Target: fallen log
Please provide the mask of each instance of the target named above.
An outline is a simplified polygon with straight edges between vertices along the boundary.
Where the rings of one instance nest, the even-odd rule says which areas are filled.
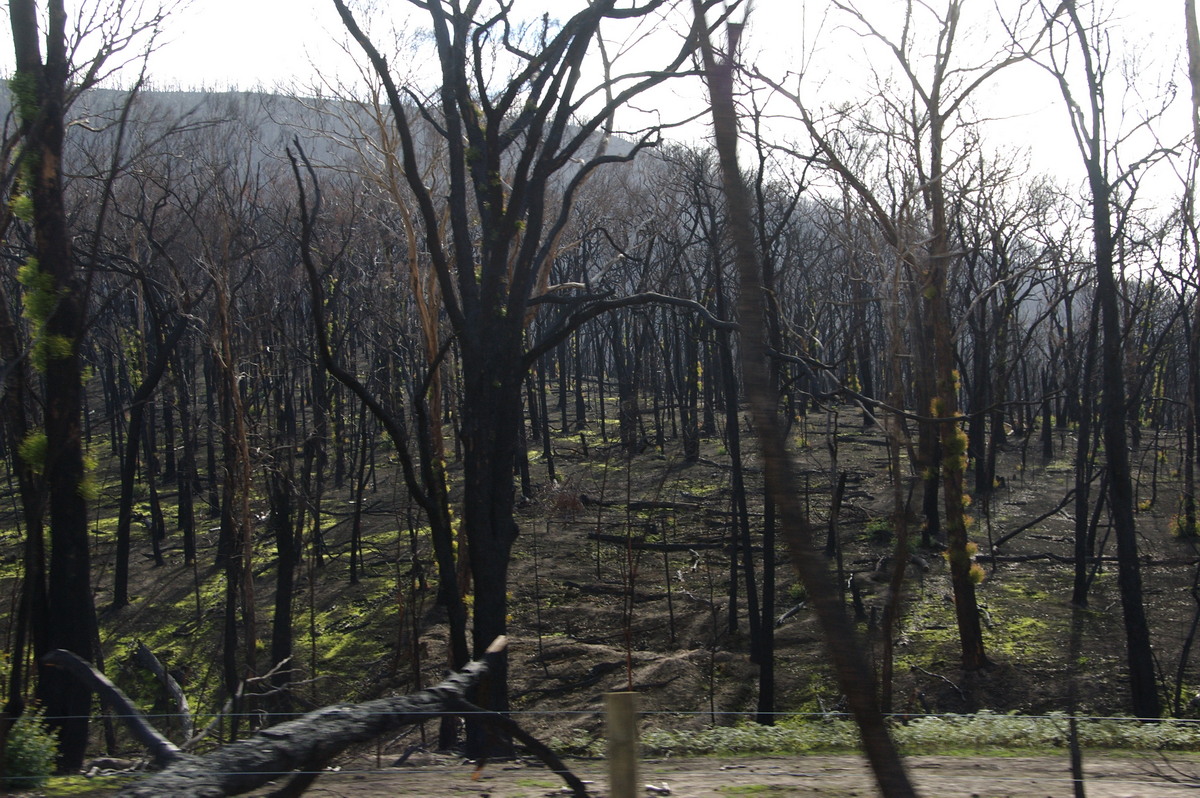
[[[1073,497],[1075,493],[1075,488],[1071,488],[1062,498],[1058,504],[1053,508],[1015,529],[1003,535],[992,544],[993,549],[1003,545],[1029,529],[1039,524],[1054,515],[1063,510]],[[1097,477],[1093,475],[1093,480]]]
[[[729,550],[733,547],[729,540],[715,540],[672,543],[648,542],[644,538],[629,536],[590,532],[586,535],[588,540],[622,546],[637,550],[668,552],[679,552],[707,550]],[[756,546],[752,549],[757,552],[761,551],[761,547]]]
[[[1050,561],[1065,564],[1075,563],[1075,556],[1061,555],[1048,552],[1020,555],[980,554],[975,555],[975,560],[999,563],[1015,563],[1039,561]],[[1103,556],[1097,557],[1093,556],[1087,558],[1087,563],[1106,562],[1117,562],[1117,556]]]
[[[134,658],[134,662],[152,673],[162,685],[175,705],[175,713],[180,717],[182,724],[182,732],[184,739],[189,739],[195,735],[194,724],[187,699],[179,684],[166,669],[158,658],[142,641],[138,640]]]
[[[667,598],[667,593],[663,592],[657,593],[649,593],[633,590],[626,585],[583,584],[568,580],[564,580],[562,584],[565,588],[575,590],[586,594],[597,595],[614,596],[632,600],[636,602],[657,601]]]
[[[693,502],[653,501],[647,500],[639,501],[635,500],[628,503],[627,507],[632,512],[659,510],[669,510],[692,511],[700,509],[702,505]]]
[[[103,674],[73,653],[60,649],[49,651],[41,660],[48,666],[62,669],[89,685],[98,695],[130,729],[135,739],[149,751],[155,765],[164,767],[180,760],[184,755],[176,745],[155,730],[127,696]]]
[[[474,719],[499,726],[525,745],[567,783],[573,795],[585,798],[587,788],[549,749],[517,726],[511,718],[473,706],[463,696],[483,677],[507,645],[506,637],[499,637],[489,648],[482,659],[471,663],[436,686],[409,695],[354,704],[332,705],[262,730],[248,738],[231,743],[203,756],[191,756],[160,744],[155,759],[167,768],[119,791],[118,798],[217,798],[242,794],[284,777],[291,780],[273,794],[279,796],[300,795],[308,788],[332,758],[350,746],[408,726],[445,715],[471,714]],[[67,651],[48,654],[59,662],[67,658],[80,662],[91,675],[85,675],[77,666],[70,669],[84,678],[105,677]],[[114,707],[134,728],[150,726],[124,698],[127,707]],[[114,687],[103,695],[106,701],[119,701],[125,697]]]

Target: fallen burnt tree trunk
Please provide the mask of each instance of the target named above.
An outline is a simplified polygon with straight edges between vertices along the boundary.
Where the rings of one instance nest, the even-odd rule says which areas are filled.
[[[583,584],[568,580],[564,580],[562,585],[569,590],[576,590],[583,594],[606,596],[614,596],[638,602],[656,601],[668,598],[667,592],[650,593],[633,590],[626,586],[599,584]]]
[[[728,551],[735,547],[727,540],[717,540],[671,543],[649,542],[642,537],[637,537],[591,532],[586,535],[589,540],[626,547],[636,550],[667,552],[680,552],[710,550]],[[755,546],[751,549],[757,553],[762,550],[760,546]]]
[[[359,703],[329,706],[276,725],[199,757],[186,755],[168,743],[154,750],[155,761],[166,769],[122,789],[117,798],[215,798],[243,794],[280,778],[290,779],[273,796],[301,795],[317,778],[331,759],[353,744],[367,742],[397,729],[446,715],[470,715],[477,720],[501,726],[566,781],[574,796],[587,796],[586,786],[544,745],[532,737],[508,717],[480,709],[467,701],[464,696],[484,675],[506,646],[506,638],[497,638],[480,661],[472,662],[434,687],[405,696]],[[102,695],[144,742],[157,735],[118,689],[113,688]],[[83,679],[105,678],[74,655],[59,651],[48,655]],[[66,658],[75,659],[75,664],[67,665]]]
[[[139,640],[134,656],[135,663],[152,673],[163,687],[174,704],[176,714],[181,720],[183,736],[186,740],[192,738],[195,732],[194,723],[186,696],[178,683],[153,652],[145,643]]]

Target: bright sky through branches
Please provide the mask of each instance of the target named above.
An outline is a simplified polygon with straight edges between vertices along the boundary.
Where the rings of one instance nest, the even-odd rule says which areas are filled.
[[[251,90],[293,89],[303,94],[318,81],[315,75],[340,76],[348,88],[362,85],[350,59],[359,56],[357,48],[343,49],[347,40],[331,0],[193,0],[169,19],[161,46],[150,62],[152,85],[162,89]],[[755,0],[752,21],[743,49],[749,59],[777,78],[801,67],[807,57],[814,77],[808,84],[822,87],[818,103],[837,102],[835,94],[861,92],[873,69],[891,60],[877,48],[867,51],[862,40],[846,32],[844,15],[833,12],[823,19],[830,4],[824,0]],[[1028,151],[1034,171],[1077,172],[1078,162],[1057,90],[1044,72],[1027,66],[1005,73],[993,86],[980,93],[979,114],[995,120],[985,126],[990,147],[1015,147]],[[1116,48],[1127,44],[1140,62],[1135,68],[1135,84],[1148,95],[1172,79],[1183,87],[1183,0],[1107,0]],[[373,3],[377,21],[370,31],[377,41],[388,28],[412,35],[418,26],[404,21],[412,6],[400,0]],[[561,18],[582,5],[583,0],[515,0],[515,13],[533,20],[545,12]],[[679,106],[672,111],[679,116],[703,110],[703,93],[696,84],[664,99]],[[868,16],[886,25],[902,6],[899,0],[861,0],[856,4]],[[11,44],[6,35],[0,51],[0,70],[12,72]],[[965,14],[987,13],[994,7],[992,0],[967,1]],[[68,7],[107,5],[114,0],[68,0]],[[654,32],[670,43],[662,47],[676,46],[679,29]],[[997,0],[1002,13],[1013,13],[1019,0]],[[705,135],[699,124],[679,134],[690,139]],[[1180,90],[1177,106],[1186,114],[1186,91]],[[1120,84],[1119,65],[1113,62],[1113,84]],[[352,0],[352,8],[360,9],[372,3]],[[994,31],[996,48],[1004,31]],[[420,63],[397,64],[411,70]]]
[[[156,56],[151,70],[159,87],[227,89],[233,87],[248,89],[312,85],[314,71],[350,73],[342,46],[345,38],[331,0],[193,0],[191,7],[172,23],[168,36],[171,40]],[[838,77],[826,85],[864,83],[872,57],[864,56],[863,43],[841,29],[836,11],[822,24],[827,3],[811,0],[756,0],[744,50],[776,76],[800,67],[803,58],[811,53],[813,70]],[[1029,150],[1035,170],[1057,170],[1077,164],[1060,99],[1046,74],[1027,67],[1004,76],[994,87],[983,93],[984,115],[1008,119],[989,124],[991,146],[1014,146]],[[1107,4],[1116,25],[1114,41],[1130,40],[1142,44],[1138,79],[1148,83],[1175,78],[1168,72],[1177,56],[1182,64],[1183,0],[1117,0]],[[576,0],[516,0],[516,13],[533,19],[545,12],[562,17],[581,4]],[[862,0],[857,4],[872,18],[884,17],[901,6],[898,0]],[[408,4],[394,0],[375,7],[394,16],[405,11]],[[999,0],[1001,11],[1016,10],[1018,0]],[[967,9],[992,7],[992,0],[975,0]],[[700,97],[684,96],[679,101],[691,104]],[[671,31],[662,31],[664,37],[676,35]]]

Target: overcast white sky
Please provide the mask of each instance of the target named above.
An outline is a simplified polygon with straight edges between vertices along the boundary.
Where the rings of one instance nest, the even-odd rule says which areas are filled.
[[[309,81],[314,64],[328,66],[344,63],[345,56],[337,45],[344,37],[331,0],[193,0],[191,7],[172,24],[167,45],[156,56],[152,66],[159,85],[214,88],[270,88],[280,84]],[[1052,146],[1048,126],[1061,127],[1065,118],[1051,84],[1029,69],[1021,76],[995,88],[989,96],[1003,99],[1004,108],[1014,110],[1015,120],[993,128],[1003,137],[1032,147],[1036,169],[1059,165],[1062,142]],[[762,52],[765,62],[778,70],[799,60],[806,45],[811,48],[825,2],[821,0],[755,0],[749,46]],[[1125,34],[1144,43],[1143,56],[1161,63],[1144,68],[1147,81],[1157,80],[1165,62],[1182,53],[1183,0],[1109,0],[1112,11]],[[834,74],[862,77],[864,64],[858,41],[837,39],[828,26],[817,45],[820,60]],[[535,16],[545,10],[563,16],[581,0],[516,0],[518,12]],[[898,7],[898,0],[860,0],[859,6],[870,15]],[[404,10],[407,3],[390,0],[379,7]],[[1018,0],[998,0],[1001,8],[1015,8]],[[991,7],[993,0],[977,0],[973,5]]]
[[[342,39],[340,23],[331,0],[192,0],[190,6],[169,23],[164,45],[154,57],[151,70],[161,84],[177,83],[185,88],[268,88],[307,78],[314,64],[338,59],[338,49],[333,43]]]
[[[170,20],[161,49],[152,58],[150,72],[157,87],[220,90],[233,88],[254,89],[312,85],[314,69],[328,73],[346,69],[347,57],[339,45],[346,39],[331,0],[193,0]],[[848,86],[865,81],[867,66],[860,41],[828,26],[816,37],[826,0],[756,0],[747,45],[775,75],[797,65],[805,52],[816,46],[815,68],[836,77],[826,85],[825,101],[840,81]],[[1065,117],[1051,83],[1033,69],[1010,75],[983,96],[1012,119],[991,126],[991,140],[1027,147],[1032,151],[1033,167],[1039,171],[1063,167],[1064,158],[1077,160],[1065,127]],[[1136,39],[1146,63],[1139,67],[1139,76],[1149,88],[1182,56],[1183,0],[1106,0],[1119,24],[1116,36]],[[552,15],[566,16],[584,0],[516,0],[517,13],[535,17],[548,10]],[[895,12],[899,0],[859,0],[858,6],[871,16]],[[383,0],[375,5],[393,15],[403,14],[409,5],[401,0]],[[0,70],[11,72],[11,45],[0,35]],[[974,0],[967,8],[991,9],[994,0]],[[996,0],[1002,10],[1015,9],[1019,0]],[[73,0],[80,5],[107,4],[113,0]],[[681,98],[690,106],[698,97]]]

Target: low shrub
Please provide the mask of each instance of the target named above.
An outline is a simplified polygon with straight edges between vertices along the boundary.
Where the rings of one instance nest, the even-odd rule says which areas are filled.
[[[54,772],[57,754],[57,740],[39,710],[28,710],[16,720],[9,733],[4,761],[4,776],[0,782],[6,790],[31,790],[43,786]]]

